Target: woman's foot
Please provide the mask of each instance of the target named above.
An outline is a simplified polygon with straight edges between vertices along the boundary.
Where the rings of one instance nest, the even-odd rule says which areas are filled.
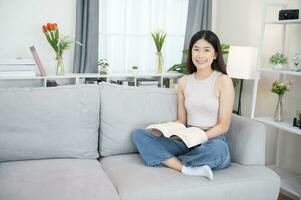
[[[184,174],[188,175],[201,176],[207,177],[209,180],[213,180],[213,173],[211,169],[208,165],[205,165],[197,167],[187,167],[183,165],[181,172]]]

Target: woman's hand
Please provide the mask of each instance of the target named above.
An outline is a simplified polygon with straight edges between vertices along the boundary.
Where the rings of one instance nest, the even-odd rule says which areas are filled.
[[[162,135],[161,131],[160,131],[156,129],[152,129],[150,130],[152,134],[153,135],[157,137],[160,137]]]

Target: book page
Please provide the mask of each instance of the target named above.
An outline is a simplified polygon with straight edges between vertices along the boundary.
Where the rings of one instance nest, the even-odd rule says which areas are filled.
[[[148,129],[156,129],[160,130],[165,137],[171,137],[169,136],[174,135],[175,131],[178,130],[182,129],[186,129],[185,125],[181,124],[183,123],[177,122],[166,122],[168,123],[152,124],[145,128]]]
[[[206,132],[201,129],[196,127],[189,127],[184,129],[174,130],[173,134],[171,135],[175,135],[179,137],[180,137],[187,146],[189,148],[195,146],[199,144],[203,141],[204,141],[204,137],[206,137],[207,136],[203,134]]]

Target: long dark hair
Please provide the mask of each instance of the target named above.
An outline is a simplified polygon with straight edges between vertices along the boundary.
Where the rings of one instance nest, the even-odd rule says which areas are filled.
[[[216,59],[214,59],[212,65],[212,69],[220,72],[224,74],[227,74],[226,70],[226,66],[224,61],[221,49],[221,45],[219,39],[216,34],[211,31],[207,30],[201,30],[193,35],[190,41],[188,53],[187,62],[186,66],[189,73],[190,74],[191,74],[197,71],[196,67],[193,63],[192,60],[192,56],[191,54],[193,45],[199,40],[202,39],[206,40],[209,43],[213,46],[215,51],[217,55]]]

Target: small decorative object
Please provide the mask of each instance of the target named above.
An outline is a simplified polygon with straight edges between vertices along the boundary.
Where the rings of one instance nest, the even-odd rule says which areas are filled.
[[[293,121],[293,125],[294,127],[298,127],[301,128],[301,111],[297,110],[296,113],[296,117],[294,117]]]
[[[283,64],[287,64],[288,59],[287,56],[286,56],[283,54],[278,52],[274,54],[269,58],[269,61],[272,65],[273,63],[273,69],[280,70],[284,69],[283,68]]]
[[[108,72],[108,67],[109,65],[106,59],[102,59],[98,61],[98,73],[102,75],[106,75]]]
[[[300,71],[301,69],[301,54],[295,54],[292,59],[293,61],[293,65],[291,65],[291,69],[294,71]]]
[[[157,52],[156,53],[156,57],[157,73],[160,74],[163,72],[164,61],[163,58],[161,51],[163,44],[165,40],[167,34],[161,31],[159,31],[151,33],[153,40],[154,40]]]
[[[283,111],[282,100],[285,93],[285,92],[289,91],[289,90],[292,86],[292,81],[288,81],[285,85],[282,81],[278,80],[275,80],[272,85],[272,87],[271,92],[276,94],[278,95],[278,99],[276,109],[274,115],[274,120],[278,122],[284,121],[283,120]]]
[[[285,10],[280,10],[278,15],[278,19],[281,20],[288,20],[299,19],[299,9],[283,9]]]
[[[54,50],[56,54],[55,58],[56,60],[56,74],[59,75],[63,75],[64,73],[63,53],[66,49],[70,48],[70,44],[72,43],[69,36],[60,36],[58,26],[56,23],[47,23],[47,24],[42,26],[42,30],[51,46]]]
[[[134,73],[138,73],[139,71],[139,67],[137,66],[132,66],[132,68],[131,72]]]

